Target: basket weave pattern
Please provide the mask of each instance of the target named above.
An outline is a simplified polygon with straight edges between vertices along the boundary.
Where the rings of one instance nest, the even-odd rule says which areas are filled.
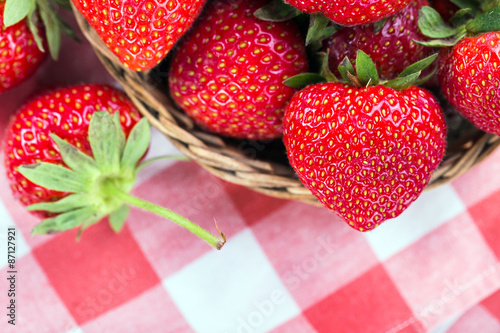
[[[106,46],[95,31],[74,8],[74,13],[81,30],[94,49],[96,54],[107,70],[123,87],[126,93],[141,113],[183,153],[213,174],[224,180],[247,187],[259,192],[279,198],[303,201],[311,204],[320,205],[319,201],[303,185],[290,167],[276,162],[260,160],[245,155],[234,141],[204,132],[198,129],[190,119],[174,105],[168,94],[167,88],[159,85],[156,81],[151,79],[149,72],[134,72],[124,67]],[[426,189],[433,188],[446,183],[466,172],[481,161],[500,145],[500,137],[477,130],[458,143],[453,142],[449,143],[448,151],[440,167],[434,172],[430,182]]]

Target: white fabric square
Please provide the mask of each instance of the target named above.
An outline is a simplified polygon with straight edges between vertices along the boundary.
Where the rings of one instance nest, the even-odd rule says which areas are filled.
[[[248,333],[267,332],[299,314],[300,309],[286,288],[269,262],[252,232],[248,229],[235,236],[227,243],[222,251],[212,251],[182,269],[164,281],[164,285],[179,309],[195,331],[201,333],[230,333]]]
[[[423,192],[421,196],[405,211],[398,217],[394,219],[388,220],[374,230],[363,234],[380,260],[385,260],[414,242],[441,225],[453,217],[465,211],[466,207],[451,185],[444,185],[435,189]]]

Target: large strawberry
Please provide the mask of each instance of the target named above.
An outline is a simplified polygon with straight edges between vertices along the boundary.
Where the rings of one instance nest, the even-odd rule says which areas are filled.
[[[361,231],[371,230],[386,220],[398,216],[417,198],[428,183],[432,173],[440,163],[445,153],[446,125],[440,106],[430,92],[407,83],[397,88],[393,83],[401,80],[385,83],[395,88],[380,85],[377,76],[366,76],[360,58],[356,63],[358,78],[351,77],[353,82],[362,83],[357,87],[347,83],[332,82],[309,85],[294,95],[287,107],[284,119],[284,141],[290,163],[306,187],[327,207],[339,215],[352,227]],[[367,58],[366,54],[359,52],[357,57]]]
[[[307,62],[303,39],[293,22],[265,22],[253,16],[253,12],[268,1],[262,0],[248,2],[225,0],[217,0],[212,3],[203,17],[179,46],[179,50],[174,56],[169,72],[170,93],[178,105],[200,125],[207,130],[223,135],[239,138],[266,139],[279,137],[282,133],[281,122],[285,106],[294,92],[292,88],[285,86],[282,81],[299,73],[307,71]]]
[[[27,20],[22,20],[8,27],[4,27],[4,16],[5,2],[0,0],[0,25],[3,27],[0,32],[0,93],[22,82],[30,76],[39,67],[46,55],[36,46],[34,34],[29,29]]]
[[[157,65],[167,54],[178,40],[190,27],[200,12],[206,0],[195,0],[191,1],[175,0],[164,1],[158,0],[144,0],[132,1],[124,0],[72,0],[73,4],[92,26],[109,48],[125,66],[133,70],[138,71],[150,69]]]
[[[500,102],[498,98],[500,94],[500,32],[490,32],[476,37],[470,37],[463,39],[452,48],[443,49],[440,53],[440,58],[438,76],[439,82],[443,93],[450,103],[468,119],[473,124],[484,131],[500,135]]]
[[[116,231],[121,230],[129,211],[127,204],[148,210],[172,220],[196,234],[218,249],[224,244],[224,238],[219,239],[186,219],[168,210],[130,195],[138,173],[148,162],[139,163],[149,147],[150,131],[146,118],[142,119],[133,105],[124,94],[108,86],[96,84],[85,84],[57,90],[34,99],[21,108],[10,124],[4,144],[5,162],[8,177],[15,197],[39,216],[48,217],[34,228],[33,233],[43,233],[66,230],[78,227],[82,230],[108,216],[112,228]]]
[[[375,63],[382,79],[393,79],[411,64],[426,57],[432,53],[432,48],[415,43],[414,39],[420,41],[425,39],[418,29],[418,12],[421,7],[429,5],[427,0],[413,0],[408,7],[388,18],[382,26],[378,27],[374,24],[369,24],[350,27],[344,27],[337,31],[324,42],[324,47],[328,52],[328,57],[329,66],[334,74],[338,74],[338,67],[345,57],[355,59],[357,50],[361,50],[368,54]]]
[[[343,25],[356,25],[376,22],[384,18],[394,14],[401,10],[413,0],[387,0],[383,1],[377,0],[284,0],[288,3],[304,13],[322,13],[336,23]]]
[[[426,42],[427,45],[444,46],[440,53],[438,68],[438,81],[444,95],[453,107],[461,113],[473,124],[484,131],[500,135],[500,104],[498,100],[500,80],[500,9],[497,0],[476,3],[472,1],[465,4],[473,6],[469,8],[463,8],[459,13],[474,14],[476,18],[470,18],[465,15],[452,21],[459,23],[454,26],[446,25],[436,11],[424,6],[419,21],[423,33],[435,39]],[[492,7],[487,13],[482,11]]]

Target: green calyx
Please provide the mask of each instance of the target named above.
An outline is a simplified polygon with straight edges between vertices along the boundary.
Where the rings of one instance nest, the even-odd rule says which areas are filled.
[[[36,164],[19,166],[18,171],[30,181],[48,189],[69,193],[66,197],[54,202],[40,203],[28,206],[28,210],[46,211],[57,215],[43,220],[33,229],[32,234],[44,234],[52,232],[63,231],[79,227],[81,232],[108,215],[111,228],[118,233],[122,229],[129,213],[129,204],[155,213],[167,218],[191,231],[206,241],[216,249],[221,249],[225,241],[224,235],[219,231],[221,238],[217,237],[176,213],[130,195],[138,173],[149,161],[139,163],[149,147],[151,136],[149,124],[145,117],[136,124],[126,140],[120,124],[118,111],[112,116],[107,112],[95,112],[91,118],[88,137],[93,157],[88,156],[77,148],[53,134],[51,136],[58,147],[62,158],[67,167],[43,162]]]
[[[56,12],[56,7],[62,7],[67,9],[71,9],[70,0],[6,0],[4,11],[4,26],[9,27],[25,19],[30,30],[38,47],[41,51],[45,52],[45,48],[39,27],[40,27],[40,18],[45,30],[45,35],[50,53],[53,59],[57,60],[61,42],[61,33],[65,33],[73,39],[77,40],[76,36],[72,28],[64,22]]]
[[[273,0],[268,3],[254,12],[254,16],[262,20],[266,21],[275,22],[279,22],[286,21],[295,17],[301,14],[299,10],[281,0]]]
[[[428,6],[423,6],[419,11],[419,16],[418,25],[422,33],[431,39],[427,41],[414,41],[417,43],[431,47],[448,47],[454,45],[464,38],[470,36],[476,36],[483,33],[494,31],[500,31],[500,0],[487,0],[483,1],[475,0],[453,0],[452,2],[457,5],[459,9],[447,24],[436,10]]]
[[[421,77],[422,72],[434,62],[438,54],[436,53],[409,66],[395,79],[387,81],[380,80],[376,66],[369,56],[365,52],[358,50],[356,57],[355,67],[347,57],[342,61],[338,68],[339,72],[342,77],[342,82],[350,84],[356,87],[383,85],[396,90],[402,90],[407,88],[411,85],[420,85],[429,79],[435,73],[429,73],[426,77]],[[323,54],[323,60],[320,72],[319,74],[313,73],[305,73],[294,76],[284,81],[286,85],[296,89],[300,89],[310,84],[329,82],[340,82],[330,70],[328,66],[328,54]]]

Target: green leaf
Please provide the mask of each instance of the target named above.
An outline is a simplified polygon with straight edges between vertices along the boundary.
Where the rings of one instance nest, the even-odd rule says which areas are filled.
[[[292,88],[299,89],[303,88],[308,85],[313,84],[323,83],[327,82],[326,78],[319,74],[315,73],[302,73],[289,78],[283,82],[286,85]]]
[[[71,10],[72,9],[71,4],[72,3],[68,0],[54,0],[54,3],[58,5],[59,6],[63,7],[63,8]]]
[[[358,50],[356,57],[356,69],[357,77],[362,85],[377,85],[379,82],[379,78],[376,66],[369,56],[364,52],[362,50]]]
[[[11,26],[19,22],[23,19],[26,18],[29,13],[34,11],[36,7],[36,2],[33,0],[6,0],[4,10],[4,15],[3,19],[5,27]]]
[[[119,112],[115,112],[113,116],[113,122],[114,122],[117,133],[117,145],[119,153],[119,156],[122,156],[126,141],[125,134],[121,126],[120,121],[120,116]]]
[[[446,47],[453,46],[459,42],[466,34],[465,29],[461,29],[459,30],[461,31],[451,38],[445,39],[435,39],[427,41],[421,41],[413,40],[415,43],[426,46],[431,47]]]
[[[58,18],[53,10],[50,5],[40,0],[39,5],[39,10],[41,18],[45,28],[48,46],[51,57],[55,60],[57,60],[61,42],[61,30]]]
[[[464,8],[466,9],[459,9],[449,21],[454,27],[459,27],[465,25],[470,18],[469,17],[472,12],[472,9],[468,8]]]
[[[118,172],[120,168],[120,159],[118,147],[118,137],[116,127],[110,114],[104,110],[100,112],[95,112],[92,116],[89,126],[89,142],[91,146],[93,155],[99,169],[106,174]]]
[[[474,34],[478,34],[492,31],[496,31],[500,30],[500,6],[489,11],[467,23],[466,30],[470,33]]]
[[[353,66],[348,57],[345,57],[340,64],[339,63],[338,69],[344,81],[349,82],[350,80],[348,73],[352,75],[354,75],[356,74]]]
[[[328,48],[326,54],[324,53],[319,54],[323,57],[323,59],[320,74],[325,77],[328,82],[337,82],[338,80],[335,76],[331,71],[330,69],[328,59],[329,61],[329,50]]]
[[[409,66],[401,73],[400,73],[399,77],[403,77],[414,73],[423,71],[425,69],[432,64],[437,57],[439,53],[436,53],[429,56],[416,62]]]
[[[84,175],[88,178],[94,178],[100,174],[100,171],[94,159],[82,152],[77,148],[66,141],[60,138],[54,134],[49,135],[55,142],[59,149],[62,158],[65,164],[70,168],[76,172]]]
[[[390,81],[385,83],[384,86],[391,88],[395,90],[402,90],[407,88],[411,85],[415,83],[419,76],[420,76],[421,72],[417,72],[403,77],[399,77]]]
[[[150,144],[151,139],[151,135],[150,126],[146,118],[142,118],[133,128],[130,133],[127,142],[126,142],[123,154],[121,158],[121,164],[122,168],[130,170],[135,170],[139,161],[143,156],[146,152]]]
[[[112,229],[117,233],[121,231],[130,212],[130,207],[125,204],[119,208],[115,211],[109,215],[109,222]]]
[[[45,219],[40,223],[34,227],[31,234],[46,234],[50,232],[59,231],[64,231],[72,229],[82,224],[91,219],[93,220],[99,217],[92,207],[85,207],[77,209],[64,213],[60,214],[54,217]]]
[[[313,42],[319,41],[323,37],[323,33],[330,21],[326,16],[320,13],[310,14],[310,25],[307,33],[305,45],[309,45],[312,41]]]
[[[64,192],[72,192],[77,193],[86,192],[89,186],[88,180],[81,175],[69,169],[59,165],[43,162],[36,164],[18,166],[18,171],[25,177],[32,182],[40,186],[53,190]]]
[[[264,21],[279,22],[285,21],[293,18],[301,14],[301,11],[290,5],[285,3],[281,0],[274,0],[255,11],[253,15]]]
[[[418,25],[422,33],[426,36],[433,38],[445,38],[450,37],[458,33],[458,30],[449,26],[445,24],[440,15],[436,10],[428,6],[424,6],[420,8],[419,13]]]
[[[74,40],[78,42],[80,42],[80,40],[76,34],[73,28],[66,23],[60,16],[56,14],[56,18],[57,18],[60,29],[62,32]],[[70,8],[68,9],[71,9],[71,5]]]
[[[76,193],[65,197],[57,201],[53,202],[47,202],[35,204],[28,206],[26,210],[33,211],[45,211],[53,213],[60,213],[65,212],[86,206],[90,204],[89,196],[86,194]]]
[[[429,80],[434,76],[438,69],[437,66],[436,66],[431,73],[430,73],[423,77],[419,77],[414,83],[411,83],[416,86],[420,86],[425,83]]]
[[[27,19],[28,27],[34,38],[35,42],[37,46],[40,51],[45,52],[45,49],[43,44],[43,40],[40,34],[38,27],[39,22],[38,21],[38,15],[35,15],[34,11],[29,13]]]

